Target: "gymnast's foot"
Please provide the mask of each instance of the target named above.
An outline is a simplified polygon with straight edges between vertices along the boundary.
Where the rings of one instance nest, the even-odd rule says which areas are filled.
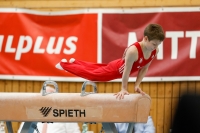
[[[75,60],[76,59],[72,58],[69,60],[69,63],[73,63]]]
[[[64,70],[60,64],[60,62],[54,66],[57,67],[55,68],[62,70]],[[66,59],[62,59],[61,62],[67,62],[67,60]]]

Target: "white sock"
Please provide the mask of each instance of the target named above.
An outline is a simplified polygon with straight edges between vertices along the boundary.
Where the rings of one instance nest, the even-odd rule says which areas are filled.
[[[60,64],[60,62],[55,65],[55,66],[57,69],[64,70]],[[66,59],[62,59],[61,62],[67,62],[67,60]]]
[[[66,59],[62,59],[61,62],[67,62],[67,60]]]
[[[72,58],[69,60],[69,63],[73,63],[75,60],[76,59]]]

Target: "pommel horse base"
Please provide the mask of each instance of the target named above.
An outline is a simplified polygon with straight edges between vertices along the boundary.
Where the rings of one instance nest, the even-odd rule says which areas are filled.
[[[137,122],[146,123],[148,118],[151,102],[151,98],[147,95],[143,96],[140,94],[133,94],[125,95],[125,98],[121,100],[117,100],[113,94],[109,93],[97,93],[97,88],[95,83],[88,81],[84,82],[80,93],[58,93],[58,88],[57,84],[53,81],[45,81],[42,88],[42,93],[0,93],[0,109],[1,111],[0,116],[0,120],[6,121],[7,127],[9,133],[13,133],[11,123],[11,121],[25,122],[23,127],[21,133],[32,133],[34,129],[33,130],[33,125],[39,122],[75,122],[98,123],[102,123],[104,131],[107,133],[117,133],[114,123],[129,123],[129,127],[127,133],[132,133],[133,128],[133,124]],[[49,85],[54,85],[56,92],[52,93],[46,93],[46,87]],[[89,93],[85,92],[86,85],[93,85],[93,92]]]

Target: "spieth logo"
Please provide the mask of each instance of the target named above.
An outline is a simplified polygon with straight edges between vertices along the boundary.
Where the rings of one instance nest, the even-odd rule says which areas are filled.
[[[52,109],[52,107],[43,107],[40,109],[39,110],[45,118],[46,117],[47,117],[50,112]]]
[[[54,117],[86,117],[86,113],[85,109],[52,109],[53,108],[51,107],[43,107],[39,109],[39,110],[43,116],[43,117],[47,117],[51,111],[52,110],[53,116]]]

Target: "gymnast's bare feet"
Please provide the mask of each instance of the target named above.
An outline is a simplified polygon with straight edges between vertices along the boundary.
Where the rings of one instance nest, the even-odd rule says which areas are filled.
[[[64,70],[60,64],[60,62],[55,65],[55,66],[57,69]],[[67,60],[66,59],[62,59],[61,62],[67,62]]]

